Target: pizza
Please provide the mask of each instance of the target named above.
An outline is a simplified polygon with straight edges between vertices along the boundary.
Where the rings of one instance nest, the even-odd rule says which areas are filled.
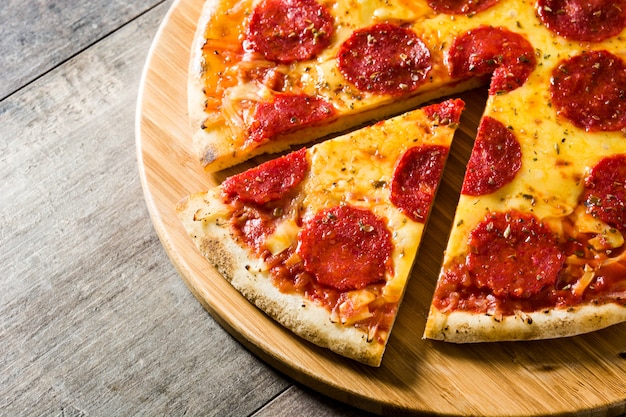
[[[188,101],[194,148],[203,169],[212,173],[238,164],[260,154],[281,152],[405,113],[474,88],[484,88],[488,94],[466,170],[456,210],[422,337],[460,343],[565,337],[588,332],[626,321],[626,266],[624,238],[626,231],[626,0],[479,0],[207,0],[197,29],[189,66]],[[343,180],[343,174],[335,172],[337,182]]]
[[[227,178],[216,188],[184,198],[177,206],[178,215],[201,252],[234,287],[263,311],[296,334],[318,345],[372,366],[379,365],[396,316],[447,157],[454,132],[458,125],[464,103],[457,99],[425,107],[356,131],[350,134],[294,151]]]

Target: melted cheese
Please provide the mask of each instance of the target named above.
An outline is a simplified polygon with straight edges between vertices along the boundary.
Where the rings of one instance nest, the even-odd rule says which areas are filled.
[[[330,11],[334,18],[335,33],[330,44],[320,55],[310,60],[274,66],[288,77],[280,92],[303,93],[322,98],[331,103],[339,112],[338,117],[323,129],[325,134],[348,129],[370,117],[370,113],[386,107],[380,113],[399,112],[426,100],[457,92],[476,85],[451,84],[447,71],[446,54],[453,40],[462,33],[482,25],[495,25],[523,34],[536,49],[537,68],[523,88],[501,96],[492,97],[486,112],[515,123],[516,132],[526,132],[530,136],[539,133],[543,141],[552,140],[550,147],[541,150],[546,158],[555,157],[549,153],[556,145],[564,152],[577,150],[559,143],[566,130],[573,131],[565,126],[548,128],[546,124],[538,127],[532,117],[544,119],[555,113],[549,106],[545,71],[555,67],[560,60],[592,48],[592,44],[581,42],[570,42],[553,34],[537,20],[534,1],[502,1],[486,10],[469,16],[438,14],[429,7],[425,0],[331,0],[322,2]],[[263,85],[263,80],[251,78],[248,71],[242,69],[253,67],[265,68],[274,64],[248,53],[242,55],[240,34],[247,23],[249,12],[260,1],[242,0],[221,1],[209,17],[206,28],[201,32],[203,39],[209,39],[201,55],[192,62],[192,71],[197,71],[198,62],[202,62],[202,78],[207,97],[192,99],[190,112],[194,114],[207,103],[214,103],[206,111],[204,130],[208,134],[213,133],[214,140],[226,142],[223,147],[213,145],[216,159],[224,158],[224,162],[214,162],[218,169],[245,159],[247,154],[237,152],[242,143],[246,120],[245,113],[250,104],[245,101],[268,100],[277,92],[271,84]],[[428,80],[413,93],[417,98],[409,100],[382,94],[374,94],[360,91],[344,78],[337,66],[336,58],[340,47],[355,30],[383,22],[389,22],[410,26],[431,51],[432,68],[428,74]],[[617,36],[602,43],[602,48],[625,57],[622,39]],[[545,172],[533,178],[526,174],[530,184],[534,180],[555,184],[552,176]],[[314,138],[316,131],[306,131],[298,138],[299,144]],[[571,206],[572,195],[552,205]],[[196,140],[200,148],[207,146],[198,134]],[[220,124],[235,124],[233,130],[224,129]],[[512,109],[519,110],[515,115],[511,114]],[[203,43],[195,42],[196,48]]]
[[[440,16],[426,22],[427,31],[437,30],[440,39],[450,39],[455,35],[481,25],[489,25],[493,22],[514,32],[521,32],[535,48],[537,65],[534,71],[522,86],[505,94],[489,96],[484,113],[504,123],[513,131],[522,148],[522,167],[513,182],[489,195],[474,197],[461,194],[444,262],[465,254],[467,237],[476,224],[490,211],[504,211],[512,209],[533,213],[541,220],[567,217],[575,211],[584,185],[582,179],[587,170],[607,154],[626,152],[626,141],[624,132],[607,132],[589,133],[556,116],[549,94],[549,84],[552,71],[562,60],[589,49],[590,44],[570,42],[555,35],[539,23],[535,15],[534,1],[502,1],[497,5],[472,17],[460,16]],[[603,43],[602,47],[619,56],[626,58],[620,38],[616,37]],[[616,245],[620,238],[613,235],[609,238]],[[455,25],[449,25],[451,19]]]
[[[340,323],[346,325],[352,325],[358,322],[372,317],[372,313],[370,312],[369,305],[377,299],[377,294],[367,289],[361,289],[348,292],[343,300],[331,311],[331,321]]]
[[[397,159],[410,147],[426,144],[438,144],[449,148],[455,128],[451,126],[434,126],[434,122],[427,119],[422,111],[415,111],[386,121],[339,138],[321,143],[309,149],[310,171],[303,183],[304,198],[299,212],[304,222],[315,215],[321,210],[344,204],[370,210],[385,221],[388,229],[391,233],[393,249],[392,256],[394,271],[386,276],[387,282],[382,291],[382,296],[385,302],[393,303],[401,300],[424,229],[424,224],[412,221],[389,201],[389,187]],[[267,240],[270,251],[277,253],[296,243],[300,228],[291,220],[281,224]],[[333,313],[343,321],[348,320],[340,309]]]
[[[335,33],[329,46],[313,59],[286,65],[275,65],[276,69],[287,75],[284,83],[280,85],[280,92],[298,94],[302,93],[322,98],[334,106],[339,116],[325,126],[324,135],[352,128],[380,114],[397,114],[434,97],[469,88],[463,84],[447,87],[447,73],[436,30],[430,30],[421,24],[436,15],[425,2],[405,0],[333,0],[323,2],[335,18]],[[222,169],[246,159],[249,155],[240,152],[246,128],[246,114],[252,101],[271,100],[272,94],[278,93],[271,84],[250,75],[246,68],[266,68],[271,64],[252,53],[242,53],[239,35],[247,24],[248,14],[259,1],[241,0],[221,1],[209,17],[205,30],[197,33],[203,37],[193,44],[197,47],[204,45],[200,53],[195,52],[190,69],[193,73],[200,72],[201,84],[190,84],[191,89],[203,89],[206,95],[190,94],[190,112],[193,116],[202,111],[204,117],[195,117],[199,122],[195,129],[194,140],[202,156],[211,147],[212,157],[208,170]],[[406,102],[388,94],[374,94],[360,91],[344,78],[337,66],[337,54],[341,45],[350,37],[354,30],[383,22],[411,25],[432,53],[432,68],[422,88],[415,92],[419,98]],[[315,138],[319,131],[306,132],[297,139],[300,144]],[[277,145],[268,145],[271,151],[278,151]],[[374,114],[379,108],[388,108],[381,113]]]
[[[282,252],[288,248],[297,244],[297,235],[300,230],[300,228],[293,219],[288,219],[285,221],[280,223],[271,235],[266,239],[265,244],[269,251],[274,255]]]
[[[388,228],[392,233],[394,274],[387,277],[387,284],[382,292],[387,302],[399,301],[421,239],[424,225],[410,220],[389,201],[389,186],[395,163],[398,158],[408,147],[426,143],[449,145],[453,131],[451,127],[443,126],[433,129],[431,134],[426,133],[432,122],[427,121],[421,112],[415,112],[379,124],[375,129],[366,129],[356,132],[340,141],[329,141],[322,144],[311,154],[311,180],[305,188],[306,197],[303,205],[308,209],[305,215],[314,215],[316,210],[341,204],[348,204],[369,209],[381,218],[386,219]],[[416,141],[407,143],[406,137],[414,137]],[[344,154],[343,158],[336,157]]]

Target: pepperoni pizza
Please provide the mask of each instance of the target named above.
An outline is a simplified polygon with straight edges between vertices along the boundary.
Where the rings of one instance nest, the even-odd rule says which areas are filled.
[[[468,165],[424,334],[428,338],[459,342],[549,338],[579,334],[626,321],[626,93],[626,0],[384,0],[207,0],[196,35],[189,72],[189,109],[195,149],[205,171],[217,171],[263,153],[281,151],[376,120],[386,119],[431,101],[485,84],[489,94]],[[328,269],[346,272],[329,257],[322,258]],[[344,171],[329,171],[337,184],[345,180]],[[402,191],[409,200],[422,189],[409,190]],[[252,227],[247,232],[264,237],[262,232]],[[299,246],[299,256],[307,252],[306,244]]]
[[[266,313],[303,338],[341,354],[373,366],[379,365],[397,312],[458,122],[464,105],[461,100],[450,100],[383,121],[345,136],[326,141],[308,149],[303,148],[230,177],[210,192],[192,195],[177,205],[179,216],[199,249],[241,293]]]

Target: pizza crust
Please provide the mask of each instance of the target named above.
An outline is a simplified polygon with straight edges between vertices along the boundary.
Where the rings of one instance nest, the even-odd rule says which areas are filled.
[[[573,336],[601,329],[626,321],[626,301],[625,304],[609,303],[600,305],[590,304],[558,309],[551,308],[543,311],[525,313],[521,312],[513,316],[505,316],[499,319],[492,315],[480,314],[458,311],[447,313],[442,312],[433,307],[430,312],[424,334],[424,338],[456,343],[469,343],[503,341],[530,340],[549,339]]]
[[[203,129],[200,128],[204,123],[207,116],[204,110],[206,99],[204,93],[204,86],[201,78],[205,70],[203,56],[204,35],[206,26],[210,18],[215,15],[218,9],[219,0],[205,0],[203,5],[190,51],[190,55],[188,72],[187,93],[188,114],[190,125],[192,128],[192,141],[197,152],[198,159],[202,161],[214,159],[213,155],[219,154],[219,149],[215,148],[215,143],[219,143],[216,138],[206,134]]]
[[[483,81],[473,79],[451,86],[443,86],[430,91],[426,91],[405,101],[398,100],[390,103],[385,106],[366,109],[360,112],[342,116],[334,120],[326,121],[321,125],[315,125],[277,136],[270,141],[253,149],[243,149],[232,144],[230,128],[220,125],[204,129],[200,128],[205,119],[206,115],[202,110],[204,97],[196,92],[202,89],[200,76],[189,76],[189,89],[194,91],[189,93],[189,117],[192,124],[194,148],[202,165],[207,172],[216,172],[236,165],[256,156],[266,154],[274,154],[290,150],[294,146],[306,144],[330,138],[375,121],[385,120],[443,96],[449,96],[481,86]]]
[[[272,283],[270,275],[260,261],[255,265],[250,265],[250,253],[240,246],[232,236],[227,218],[223,214],[224,207],[216,196],[210,192],[191,195],[180,202],[176,209],[180,219],[203,255],[241,294],[276,321],[299,336],[321,347],[327,348],[341,355],[372,366],[380,366],[385,346],[380,343],[367,341],[367,334],[355,327],[332,323],[329,319],[329,312],[323,307],[319,306],[299,295],[282,293]],[[202,220],[193,220],[200,210],[213,213]]]

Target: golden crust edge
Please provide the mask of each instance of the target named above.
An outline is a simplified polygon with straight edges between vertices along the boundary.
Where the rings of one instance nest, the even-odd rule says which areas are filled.
[[[423,338],[456,343],[471,343],[486,342],[553,339],[580,335],[603,329],[626,321],[626,300],[621,304],[614,302],[603,304],[585,304],[573,307],[554,309],[545,309],[535,312],[521,313],[511,316],[505,316],[499,319],[491,315],[465,312],[456,312],[444,313],[431,306],[424,333]]]
[[[206,117],[204,109],[206,99],[203,92],[204,88],[201,76],[203,72],[203,62],[202,47],[205,41],[204,36],[206,26],[210,18],[216,14],[218,9],[219,0],[205,0],[203,4],[196,26],[190,50],[190,54],[187,75],[187,106],[188,118],[192,131],[192,145],[198,160],[202,160],[208,151],[216,154],[220,151],[210,144],[214,140],[205,134],[204,130],[201,127]],[[200,151],[202,148],[204,152]]]
[[[204,204],[217,205],[210,192],[195,194],[185,198],[175,207],[178,216],[200,252],[233,287],[258,308],[281,325],[307,341],[364,364],[375,367],[380,366],[385,347],[382,343],[368,342],[366,333],[354,327],[342,325],[330,322],[328,310],[296,294],[281,293],[271,282],[269,274],[259,262],[255,265],[251,265],[248,252],[237,244],[230,232],[226,220],[218,222],[194,221],[194,215]]]

